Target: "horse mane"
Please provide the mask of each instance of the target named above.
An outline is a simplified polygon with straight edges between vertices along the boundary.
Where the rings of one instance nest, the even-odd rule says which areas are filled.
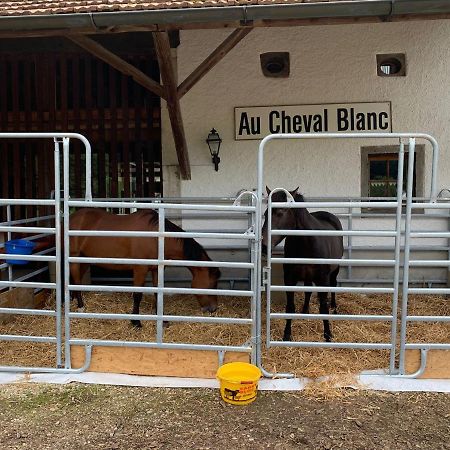
[[[316,212],[308,213],[320,221],[324,222],[328,222],[331,226],[337,230],[342,230],[342,225],[338,218],[333,214],[326,211],[314,211]],[[305,200],[302,194],[298,192],[293,195],[295,202],[304,202]],[[298,214],[299,210],[295,209],[293,213]]]
[[[208,255],[204,249],[195,239],[191,238],[172,238],[183,242],[183,251],[186,259],[189,260],[198,261],[202,260],[211,261],[210,257]],[[172,232],[186,232],[182,228],[165,218],[165,231]],[[158,226],[158,212],[150,210],[151,214],[152,212],[149,222],[149,224]],[[218,279],[221,275],[219,268],[215,267],[208,267],[210,274]]]
[[[297,202],[303,202],[305,201],[304,197],[301,193],[297,192],[293,195],[293,197],[296,203]]]

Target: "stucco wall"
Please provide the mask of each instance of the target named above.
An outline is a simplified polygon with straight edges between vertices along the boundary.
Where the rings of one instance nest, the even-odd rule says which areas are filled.
[[[450,20],[416,22],[307,27],[255,29],[242,41],[189,92],[180,100],[192,170],[192,180],[180,182],[175,173],[176,158],[166,109],[163,104],[163,154],[166,176],[166,195],[199,196],[234,195],[239,189],[256,187],[256,158],[258,141],[234,141],[234,107],[243,106],[391,101],[393,131],[419,131],[434,134],[441,146],[438,188],[450,186],[450,155],[447,149],[450,136]],[[266,182],[270,187],[280,186],[291,189],[299,185],[304,193],[311,196],[342,195],[360,196],[360,148],[364,145],[375,145],[374,141],[346,141],[328,142],[279,142],[267,152]],[[231,31],[225,30],[182,31],[177,56],[179,81],[183,80]],[[259,54],[267,51],[289,51],[291,61],[291,73],[288,79],[265,78],[260,69]],[[376,53],[407,53],[407,77],[385,78],[376,76]],[[216,128],[223,139],[219,172],[215,172],[205,142],[206,135],[212,127]],[[427,170],[426,187],[429,187],[430,151],[428,147],[425,160]]]

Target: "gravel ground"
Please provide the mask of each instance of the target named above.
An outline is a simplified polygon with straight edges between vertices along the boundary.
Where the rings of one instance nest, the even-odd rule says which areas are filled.
[[[0,390],[0,449],[172,449],[176,448],[191,449],[339,449],[450,449],[450,396],[445,394],[402,393],[393,394],[357,391],[343,392],[333,398],[315,398],[303,393],[259,392],[257,400],[249,406],[232,406],[222,402],[216,389],[161,389],[79,385],[57,386],[21,384],[2,386]]]

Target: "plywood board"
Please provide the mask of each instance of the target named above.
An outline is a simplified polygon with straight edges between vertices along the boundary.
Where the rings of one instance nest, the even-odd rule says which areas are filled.
[[[33,289],[27,288],[16,288],[9,291],[0,294],[0,307],[7,308],[34,308],[34,300]],[[15,319],[13,314],[0,314],[0,324],[4,324],[10,322]]]
[[[39,309],[43,307],[48,297],[48,291],[44,290],[36,294],[33,294],[34,289],[26,288],[15,288],[0,294],[0,307],[5,308],[22,308],[33,309],[37,308]],[[15,314],[0,314],[0,324],[8,323],[14,320]]]
[[[218,353],[214,351],[180,350],[158,349],[127,347],[110,347],[94,346],[91,364],[88,371],[97,372],[118,373],[136,375],[163,376],[170,376],[194,378],[214,378],[218,367]],[[85,352],[83,346],[71,346],[71,360],[73,368],[81,368],[85,360]],[[244,362],[249,362],[249,354],[240,352],[225,352],[225,363],[237,361]]]
[[[418,378],[431,379],[450,379],[450,350],[428,350],[427,363],[424,374]],[[407,350],[405,357],[405,369],[408,374],[416,372],[420,366],[420,350]]]

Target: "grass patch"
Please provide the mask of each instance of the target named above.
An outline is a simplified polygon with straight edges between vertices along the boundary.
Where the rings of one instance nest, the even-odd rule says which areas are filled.
[[[52,411],[57,411],[63,409],[69,409],[84,404],[91,404],[110,396],[104,387],[95,385],[72,385],[57,388],[50,386],[43,386],[35,390],[26,389],[14,397],[3,398],[1,402],[5,406],[10,408],[14,407],[16,411],[22,413],[33,412],[43,408]]]

